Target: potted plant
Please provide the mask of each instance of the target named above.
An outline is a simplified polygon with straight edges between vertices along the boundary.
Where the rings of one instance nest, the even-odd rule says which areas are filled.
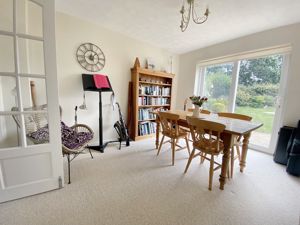
[[[198,96],[191,96],[190,99],[192,102],[192,103],[195,107],[193,111],[193,117],[199,117],[199,114],[202,108],[202,106],[208,99],[207,97],[203,96],[204,97]]]

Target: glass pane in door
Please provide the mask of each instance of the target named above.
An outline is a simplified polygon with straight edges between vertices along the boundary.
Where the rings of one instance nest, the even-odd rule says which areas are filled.
[[[280,55],[275,55],[262,58],[243,60],[240,61],[239,81],[238,82],[235,110],[235,112],[252,116],[254,122],[255,121],[262,122],[264,125],[260,128],[252,133],[250,143],[254,145],[265,149],[268,148],[270,143],[273,125],[277,99],[279,90],[280,80],[283,57]]]
[[[42,41],[30,40],[32,39],[19,38],[18,40],[19,60],[20,73],[44,75],[45,74],[44,61],[44,52],[43,43]]]
[[[0,35],[0,72],[14,72],[15,70],[14,54],[14,50],[13,37],[4,35]]]
[[[47,108],[38,107],[35,109],[40,111],[41,110],[46,112],[44,113],[36,113],[24,114],[25,128],[27,145],[32,145],[49,143],[49,134],[48,123]]]
[[[1,129],[0,136],[0,149],[3,148],[17,147],[21,145],[20,136],[20,127],[18,123],[19,119],[19,116],[15,115],[0,115],[0,131]]]
[[[17,32],[21,34],[26,34],[34,36],[41,37],[43,36],[43,8],[39,5],[32,1],[28,0],[17,0]]]
[[[22,95],[23,110],[25,111],[24,117],[25,129],[27,145],[41,144],[49,142],[48,119],[47,99],[46,90],[46,83],[44,78],[21,77],[20,80],[20,87]]]
[[[16,79],[15,77],[7,76],[0,76],[0,111],[9,111],[13,110],[13,106],[14,108],[15,106],[18,111],[18,100],[17,96]]]
[[[37,106],[45,105],[47,104],[46,85],[45,79],[41,78],[23,77],[21,78],[20,79],[20,87],[22,95],[22,97],[21,95],[24,111],[26,107],[27,108]]]
[[[0,30],[5,31],[13,32],[13,1],[11,0],[0,0]]]
[[[204,94],[209,99],[207,103],[204,107],[215,113],[223,111],[227,111],[229,106],[229,100],[230,91],[232,80],[232,74],[234,63],[227,63],[225,64],[221,64],[217,65],[209,66],[205,68],[204,84]]]

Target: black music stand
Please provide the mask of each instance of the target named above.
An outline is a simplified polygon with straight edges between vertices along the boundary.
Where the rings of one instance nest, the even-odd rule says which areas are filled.
[[[87,146],[87,148],[88,148],[99,151],[102,153],[103,153],[105,148],[107,145],[107,144],[115,142],[119,142],[118,140],[114,141],[110,141],[105,143],[103,143],[103,132],[102,113],[102,92],[113,92],[108,76],[100,75],[82,74],[82,79],[83,87],[84,91],[90,91],[99,92],[99,145],[93,146]],[[108,85],[105,85],[105,87],[100,87],[96,85],[94,78],[94,76],[101,76],[106,77],[107,80],[106,81]]]

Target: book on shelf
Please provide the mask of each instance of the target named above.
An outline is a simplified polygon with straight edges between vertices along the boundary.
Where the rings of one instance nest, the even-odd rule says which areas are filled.
[[[140,96],[138,99],[138,104],[139,106],[148,105],[166,105],[170,104],[170,98],[160,97],[154,97],[144,96]]]
[[[138,127],[138,135],[141,136],[152,134],[154,134],[156,131],[156,123],[154,122],[139,122]]]
[[[139,121],[148,120],[155,120],[156,118],[156,114],[153,112],[166,111],[169,109],[161,107],[157,108],[154,108],[150,107],[152,108],[148,108],[146,109],[142,108],[138,110],[138,119]]]
[[[154,114],[153,113],[153,108],[149,108],[145,109],[139,109],[139,114],[137,115],[139,115],[138,119],[141,121],[142,120],[153,120],[151,119],[155,120],[156,119],[156,115]]]
[[[169,96],[171,93],[171,88],[169,87],[165,87],[155,86],[151,85],[151,86],[140,85],[139,88],[139,94],[143,95],[147,95],[162,96]]]

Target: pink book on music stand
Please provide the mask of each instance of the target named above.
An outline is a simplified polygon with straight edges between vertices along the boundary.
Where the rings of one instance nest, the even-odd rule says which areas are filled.
[[[100,89],[103,88],[111,88],[109,83],[108,78],[106,75],[98,74],[94,74],[93,77],[96,88]]]

